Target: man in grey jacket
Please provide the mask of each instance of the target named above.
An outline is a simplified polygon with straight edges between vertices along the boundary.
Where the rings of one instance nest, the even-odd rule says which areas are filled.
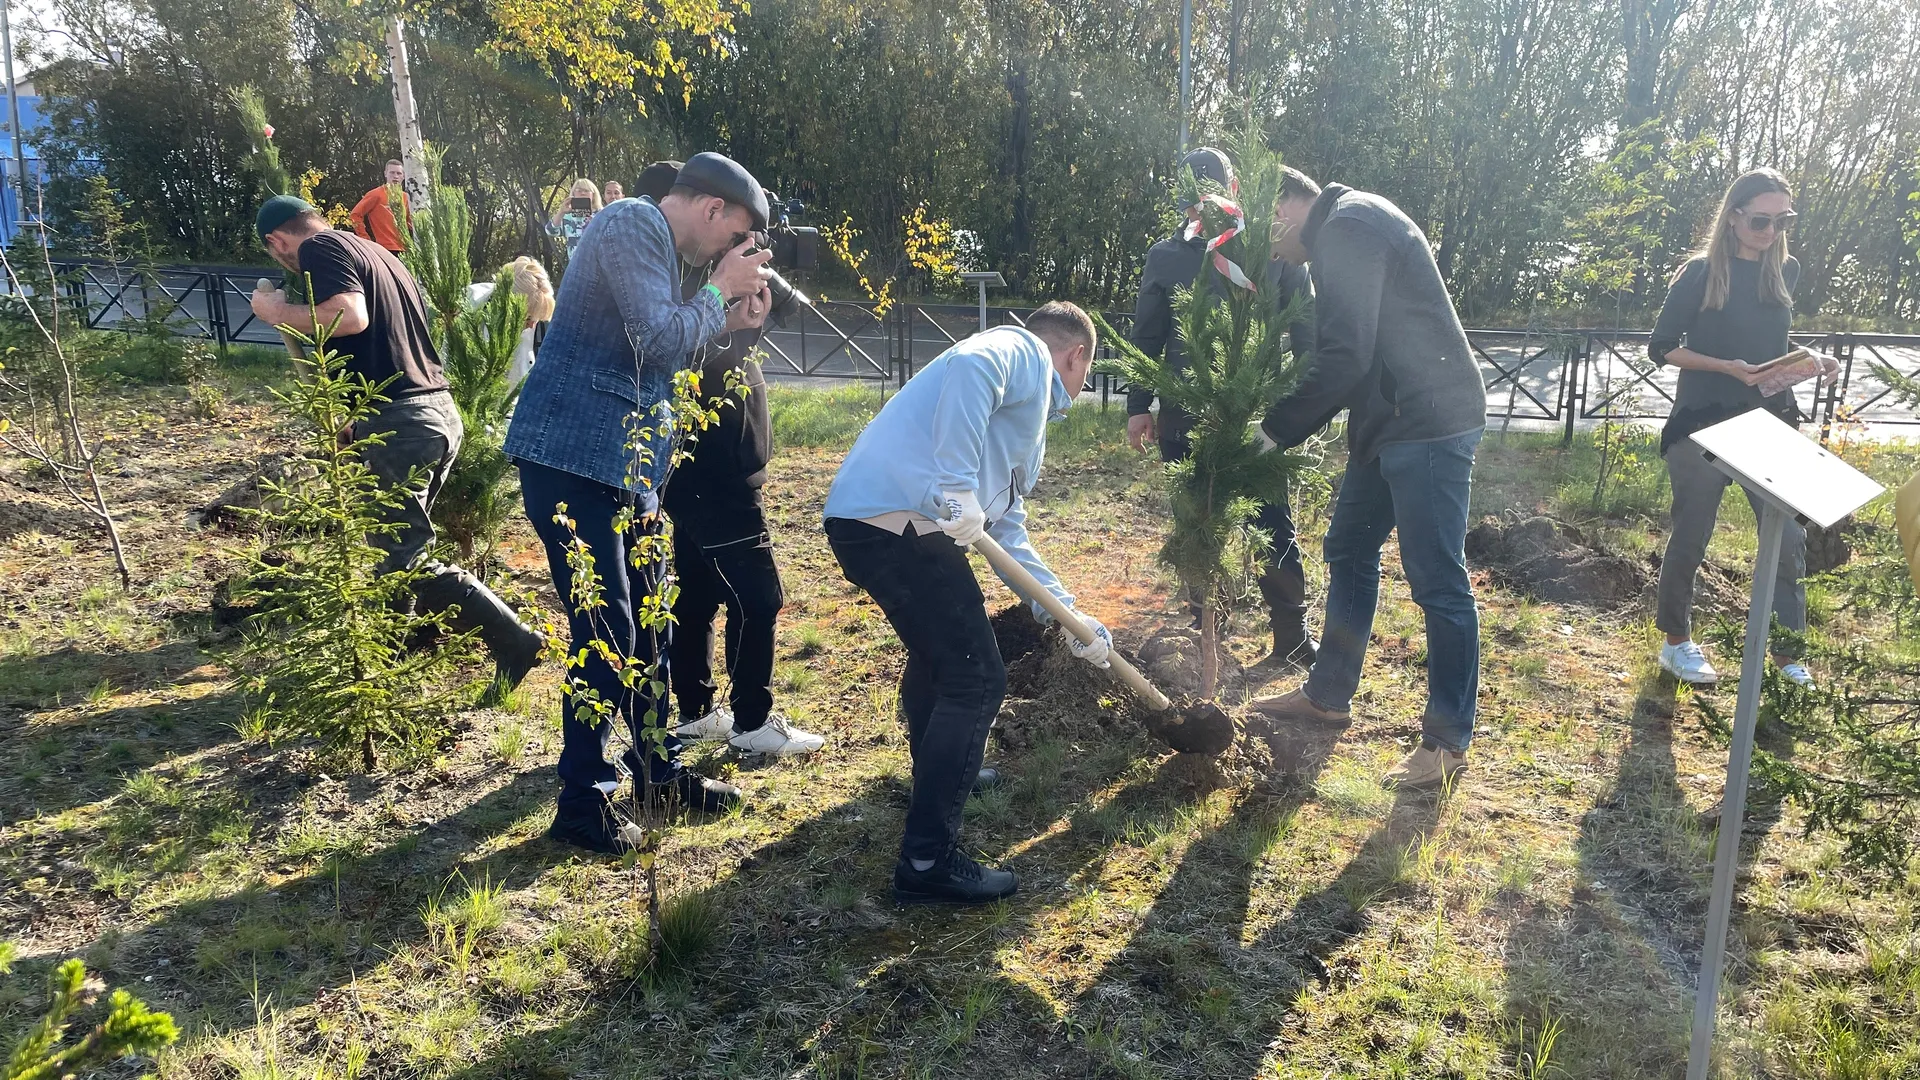
[[[1478,670],[1478,619],[1464,554],[1472,463],[1486,419],[1481,374],[1425,237],[1416,224],[1387,199],[1334,184],[1323,191],[1301,174],[1277,211],[1286,231],[1276,240],[1278,258],[1309,264],[1316,295],[1316,339],[1313,370],[1295,394],[1272,407],[1262,424],[1279,446],[1298,445],[1345,409],[1350,456],[1324,544],[1329,581],[1322,647],[1304,685],[1289,693],[1256,701],[1256,709],[1278,718],[1344,723],[1358,683],[1377,601],[1381,550],[1389,534],[1398,529],[1404,574],[1426,620],[1429,686],[1421,744],[1386,775],[1387,783],[1412,787],[1439,786],[1463,768],[1474,725]]]

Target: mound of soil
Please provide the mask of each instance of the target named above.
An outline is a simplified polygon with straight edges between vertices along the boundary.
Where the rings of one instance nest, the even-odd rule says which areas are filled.
[[[1141,672],[1164,693],[1173,698],[1191,697],[1199,692],[1201,681],[1201,647],[1199,630],[1173,624],[1157,630],[1138,649]],[[1219,659],[1218,682],[1221,689],[1244,681],[1244,671],[1239,662],[1223,649]]]
[[[1018,751],[1048,740],[1074,741],[1141,731],[1146,711],[1119,680],[1074,658],[1059,634],[1040,627],[1024,604],[1013,604],[989,617],[1008,675],[1008,693],[995,724],[994,735],[1002,745]],[[1124,630],[1115,645],[1126,653]]]
[[[250,475],[232,485],[205,506],[189,511],[187,517],[189,525],[198,528],[215,528],[230,531],[248,531],[254,528],[255,521],[247,512],[261,509],[266,498],[264,488],[267,483],[286,484],[316,475],[315,465],[301,458],[278,454],[270,454],[262,459]]]
[[[1635,560],[1597,550],[1578,529],[1543,515],[1510,522],[1489,517],[1473,528],[1466,537],[1466,555],[1470,563],[1487,569],[1505,583],[1543,601],[1601,606],[1615,606],[1640,600],[1651,582],[1647,568]]]

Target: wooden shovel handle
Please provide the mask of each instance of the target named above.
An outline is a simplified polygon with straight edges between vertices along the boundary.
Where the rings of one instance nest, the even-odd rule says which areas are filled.
[[[1095,635],[1078,616],[1042,585],[992,538],[984,534],[973,542],[973,547],[1019,592],[1029,599],[1038,602],[1057,621],[1084,644],[1091,644]],[[1159,711],[1171,708],[1171,702],[1115,650],[1110,652],[1108,660],[1111,669],[1153,710]]]

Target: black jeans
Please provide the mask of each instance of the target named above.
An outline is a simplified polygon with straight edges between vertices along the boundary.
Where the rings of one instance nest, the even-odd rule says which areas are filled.
[[[1257,584],[1270,614],[1271,627],[1277,635],[1305,634],[1306,588],[1300,548],[1289,503],[1284,497],[1275,502],[1263,503],[1252,524],[1272,536],[1272,549],[1263,562]],[[1190,448],[1188,436],[1193,424],[1192,418],[1178,407],[1163,402],[1157,422],[1159,448],[1163,461],[1171,463],[1186,458]]]
[[[848,581],[871,594],[908,651],[899,702],[907,720],[913,782],[901,853],[908,859],[940,860],[957,842],[963,807],[982,763],[987,735],[1006,693],[1006,674],[985,609],[983,597],[965,552],[943,533],[897,535],[861,522],[830,518],[825,524],[829,543]]]
[[[637,537],[659,534],[658,514],[646,525],[636,520],[625,534],[613,529],[615,513],[637,501],[633,493],[536,464],[521,461],[518,466],[526,512],[546,549],[554,584],[568,617],[571,656],[587,650],[585,665],[568,670],[568,678],[582,680],[604,700],[615,705],[631,740],[620,761],[639,781],[642,749],[649,745],[645,728],[657,725],[660,752],[647,754],[652,782],[669,782],[678,770],[678,741],[672,736],[669,701],[646,692],[646,679],[637,692],[624,689],[616,671],[588,645],[595,638],[643,664],[659,663],[656,678],[664,683],[670,672],[671,626],[641,631],[634,617],[635,598],[651,593],[664,568],[662,558],[636,568],[630,560]],[[593,723],[593,713],[563,698],[563,745],[558,764],[560,814],[601,817],[605,798],[619,782],[619,771],[605,758],[615,723]],[[582,615],[572,597],[573,572],[566,559],[575,534],[591,553],[604,605]],[[572,533],[552,520],[561,502],[576,526]]]
[[[736,731],[751,731],[763,726],[772,708],[777,615],[784,604],[783,590],[763,514],[756,529],[726,528],[727,537],[717,537],[692,514],[674,519],[674,564],[680,590],[673,607],[675,627],[671,648],[672,689],[684,723],[703,717],[711,708],[718,689],[714,674],[715,619],[723,607],[726,612],[725,652],[729,702]]]

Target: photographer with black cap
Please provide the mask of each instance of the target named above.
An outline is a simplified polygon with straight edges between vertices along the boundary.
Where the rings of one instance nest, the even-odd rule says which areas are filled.
[[[1184,371],[1189,363],[1177,330],[1172,296],[1180,289],[1192,287],[1205,261],[1207,238],[1193,225],[1200,220],[1198,206],[1186,207],[1187,223],[1177,235],[1155,242],[1147,256],[1131,336],[1134,345],[1152,357],[1164,354],[1171,368]],[[1312,665],[1316,646],[1306,629],[1305,574],[1289,505],[1284,501],[1265,504],[1253,524],[1271,534],[1272,546],[1257,583],[1270,613],[1275,646],[1263,664],[1302,672]],[[1134,388],[1128,392],[1128,437],[1133,449],[1145,452],[1148,438],[1156,438],[1163,461],[1171,464],[1187,457],[1192,418],[1173,403],[1161,401],[1157,418],[1152,411],[1155,396],[1150,389]],[[1238,194],[1237,180],[1228,157],[1220,150],[1204,146],[1185,155],[1179,166],[1233,196]],[[1298,299],[1311,299],[1311,285],[1303,267],[1276,260],[1267,269],[1274,301],[1283,309]],[[1314,341],[1311,315],[1295,320],[1289,331],[1293,349],[1310,352]]]
[[[766,230],[769,210],[763,189],[743,167],[722,155],[704,152],[687,161],[664,200],[622,199],[596,214],[585,230],[559,290],[551,325],[518,402],[504,450],[519,467],[526,513],[546,548],[557,593],[569,607],[570,654],[587,656],[573,676],[619,709],[632,738],[622,763],[640,784],[642,767],[653,790],[691,810],[722,810],[740,802],[739,789],[683,770],[666,700],[651,693],[652,679],[630,689],[588,643],[598,638],[641,665],[658,663],[661,682],[670,677],[669,632],[638,628],[634,604],[652,592],[664,569],[657,558],[631,564],[638,538],[659,534],[659,492],[668,479],[673,449],[661,440],[656,408],[671,399],[673,377],[696,361],[698,350],[721,333],[758,329],[772,301],[765,284],[767,252],[758,251],[752,234]],[[558,767],[562,788],[551,838],[615,855],[634,846],[637,828],[616,819],[611,800],[621,773],[605,756],[612,728],[567,694],[563,699],[563,745]],[[588,614],[575,610],[571,557],[576,537],[592,551],[601,605]],[[681,294],[682,263],[714,266],[706,282],[690,299]],[[562,504],[573,529],[553,521]],[[643,727],[667,726],[651,743]],[[623,510],[633,523],[618,529]]]
[[[663,493],[661,504],[674,524],[674,566],[679,588],[674,607],[675,629],[671,650],[672,688],[681,717],[675,735],[685,741],[725,741],[741,753],[786,756],[810,753],[824,746],[824,737],[796,728],[772,707],[777,617],[785,602],[761,494],[772,452],[772,429],[762,368],[750,358],[764,331],[754,327],[723,335],[709,344],[700,363],[702,397],[718,418],[692,446],[692,456],[678,467]],[[681,164],[668,161],[650,164],[640,175],[636,193],[658,201],[668,196]],[[724,651],[728,685],[727,703],[716,705],[714,622],[723,608],[727,614]],[[685,274],[682,294],[691,298],[706,282],[707,267],[693,266]]]

